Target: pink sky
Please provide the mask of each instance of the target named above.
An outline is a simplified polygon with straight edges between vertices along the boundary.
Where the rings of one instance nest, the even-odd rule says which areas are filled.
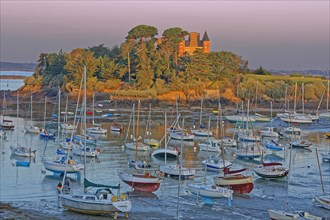
[[[148,24],[156,27],[160,35],[165,29],[178,26],[188,31],[207,32],[211,40],[211,51],[225,50],[234,52],[249,61],[250,68],[256,68],[260,65],[268,69],[316,69],[325,70],[329,65],[329,6],[329,1],[188,1],[39,1],[27,1],[1,0],[1,20],[0,57],[1,61],[35,62],[41,52],[51,53],[63,50],[69,52],[74,48],[81,47],[85,48],[103,43],[110,48],[121,43],[130,29],[139,24]]]

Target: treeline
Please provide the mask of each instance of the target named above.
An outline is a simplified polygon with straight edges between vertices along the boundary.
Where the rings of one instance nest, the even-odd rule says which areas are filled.
[[[192,56],[186,54],[182,57],[178,57],[178,43],[183,40],[187,36],[188,32],[178,27],[166,29],[162,34],[162,39],[161,43],[157,43],[156,35],[159,33],[156,27],[144,25],[138,25],[129,31],[125,41],[119,46],[115,46],[111,49],[104,46],[103,44],[87,48],[77,48],[68,53],[61,51],[57,53],[40,54],[37,67],[33,75],[25,80],[25,87],[35,87],[40,89],[61,88],[65,90],[69,93],[79,89],[81,81],[84,65],[87,67],[87,90],[92,91],[105,92],[110,91],[114,92],[117,96],[153,97],[173,91],[179,91],[190,97],[202,95],[209,84],[227,78],[234,86],[236,78],[239,74],[247,71],[248,63],[239,56],[231,52],[226,51],[205,53],[199,50]]]
[[[117,97],[146,98],[156,98],[160,96],[173,96],[177,93],[182,94],[186,101],[208,95],[209,90],[216,91],[216,95],[230,102],[237,102],[242,99],[283,101],[287,89],[287,95],[292,97],[296,77],[271,76],[269,72],[261,67],[253,72],[248,70],[248,62],[232,52],[226,51],[204,53],[200,50],[196,50],[195,54],[191,56],[186,53],[183,57],[178,56],[178,43],[185,39],[188,32],[179,27],[169,28],[162,33],[161,44],[156,37],[158,31],[156,27],[145,25],[138,25],[129,31],[127,37],[121,45],[110,48],[101,45],[85,48],[77,48],[68,53],[63,51],[47,54],[41,53],[38,60],[38,64],[33,75],[25,79],[25,85],[23,89],[37,91],[53,91],[55,95],[59,87],[69,93],[77,92],[80,88],[84,65],[87,69],[87,92],[107,92]],[[319,100],[326,91],[325,81],[313,80],[305,83],[305,101],[311,101]],[[300,81],[299,86],[303,86]]]

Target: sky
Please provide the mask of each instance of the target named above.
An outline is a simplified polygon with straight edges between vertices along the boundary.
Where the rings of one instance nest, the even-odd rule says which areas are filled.
[[[330,0],[307,0],[303,1],[295,0],[263,0],[253,1],[245,0],[239,1],[235,0],[191,1],[186,0],[150,1],[125,1],[105,0],[101,1],[75,0],[68,1],[60,0],[55,1],[43,0],[0,0],[0,31],[0,61],[15,62],[36,62],[40,53],[57,53],[62,49],[68,53],[75,48],[86,48],[102,44],[110,48],[123,42],[129,30],[138,25],[142,24],[151,25],[157,28],[160,36],[167,28],[180,27],[189,32],[200,32],[202,36],[206,29],[211,42],[211,51],[231,51],[249,61],[249,68],[254,69],[260,67],[271,70],[308,70],[312,69],[325,70],[329,67],[330,53],[329,49],[330,35]]]

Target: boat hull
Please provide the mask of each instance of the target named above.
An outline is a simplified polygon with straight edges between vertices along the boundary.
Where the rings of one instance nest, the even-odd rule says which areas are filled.
[[[157,158],[165,158],[165,154],[167,159],[176,159],[178,156],[178,151],[174,150],[164,149],[160,149],[156,150],[152,152],[152,156],[156,157]]]
[[[86,214],[95,215],[110,214],[116,212],[126,212],[130,211],[131,207],[131,202],[128,200],[113,202],[111,200],[102,202],[100,201],[90,201],[79,199],[72,198],[74,197],[70,195],[60,195],[59,198],[63,207],[66,209],[76,212]]]
[[[253,180],[253,176],[248,176],[238,175],[236,176],[222,177],[218,177],[214,178],[214,181],[216,185],[229,188],[235,192],[233,193],[240,194],[246,194],[250,193],[253,189],[254,187]]]
[[[132,142],[130,143],[125,143],[124,145],[127,149],[131,150],[135,150],[137,149],[139,151],[149,151],[151,149],[150,146],[147,145],[140,142],[138,142],[138,146],[136,146],[136,142]]]
[[[328,195],[324,195],[320,196],[315,196],[314,198],[315,202],[323,208],[330,210],[330,196]]]
[[[232,195],[233,191],[229,189],[213,185],[197,184],[188,184],[189,191],[194,194],[200,196],[208,198],[224,198],[222,197],[228,198],[232,198]]]
[[[67,173],[77,173],[84,169],[84,165],[83,164],[79,164],[71,165],[73,164],[60,163],[52,161],[48,161],[44,160],[43,163],[46,170],[56,173],[60,173],[62,174],[66,172]]]
[[[290,171],[282,167],[266,166],[268,167],[260,166],[259,166],[254,169],[254,170],[257,175],[263,178],[271,179],[275,179],[284,177],[288,175],[289,172]]]
[[[184,167],[181,168],[181,174],[180,173],[180,169],[178,165],[163,165],[165,166],[160,166],[160,172],[169,177],[174,177],[179,178],[180,176],[181,175],[181,179],[187,179],[192,178],[194,177],[196,172],[195,169],[192,169]]]
[[[144,175],[132,175],[120,173],[119,176],[123,182],[124,182],[129,185],[133,188],[138,191],[149,192],[155,192],[160,186],[160,179],[156,177],[154,177],[150,175],[147,177]]]

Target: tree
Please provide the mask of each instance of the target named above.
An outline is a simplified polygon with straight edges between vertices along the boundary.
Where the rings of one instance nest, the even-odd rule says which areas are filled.
[[[109,48],[105,47],[104,44],[99,44],[101,45],[90,47],[87,49],[90,50],[93,54],[95,58],[106,57],[104,56],[110,57],[111,52]]]
[[[85,50],[81,48],[77,48],[77,49],[72,50],[72,52],[68,55],[67,62],[65,66],[66,71],[69,73],[68,78],[69,81],[77,88],[79,88],[83,73],[84,69],[85,65],[87,69],[87,85],[88,83],[89,78],[90,78],[95,76],[97,72],[98,68],[98,60],[95,59],[92,52],[88,50]]]
[[[132,39],[133,39],[137,41],[144,42],[149,40],[154,37],[154,36],[158,34],[158,29],[152,26],[144,25],[139,25],[133,28],[128,32],[128,36],[126,38],[127,40]]]
[[[121,77],[120,68],[119,70],[119,65],[115,63],[115,60],[111,59],[108,57],[100,57],[98,60],[99,69],[98,72],[97,76],[99,76],[100,80],[107,81],[105,80],[114,79],[120,79]]]
[[[137,80],[136,84],[138,88],[144,90],[144,89],[148,89],[152,86],[153,82],[153,71],[150,64],[150,59],[147,55],[147,52],[145,43],[142,42],[139,47],[138,49],[137,58],[137,65],[136,80]]]
[[[62,87],[65,83],[64,79],[67,74],[67,73],[64,67],[65,67],[66,63],[66,56],[67,56],[62,50],[57,54],[55,53],[49,54],[42,60],[46,60],[47,61],[43,64],[44,66],[45,67],[41,68],[45,70],[41,72],[42,78],[42,85],[52,87],[50,88],[57,87],[55,88]]]
[[[286,88],[288,85],[283,81],[277,81],[273,82],[265,82],[265,94],[269,97],[273,99],[275,101],[277,101],[285,97],[285,92]]]
[[[253,74],[262,75],[272,75],[270,73],[262,68],[262,66],[260,66],[259,69],[255,70],[253,73]]]

